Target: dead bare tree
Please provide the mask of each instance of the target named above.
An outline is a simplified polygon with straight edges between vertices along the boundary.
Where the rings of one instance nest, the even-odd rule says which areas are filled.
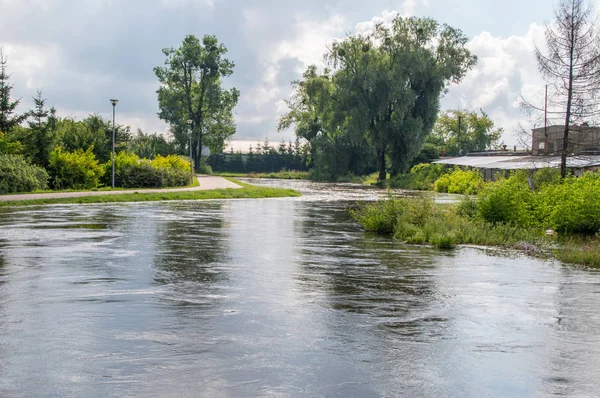
[[[555,12],[556,19],[551,24],[547,24],[545,34],[546,48],[544,52],[536,45],[535,53],[539,69],[542,75],[548,82],[553,92],[553,107],[564,115],[564,125],[563,147],[561,153],[561,177],[566,177],[566,161],[569,150],[569,133],[570,127],[579,123],[594,121],[600,113],[598,98],[600,86],[600,36],[596,26],[596,19],[593,15],[593,8],[584,0],[561,0],[559,5]]]

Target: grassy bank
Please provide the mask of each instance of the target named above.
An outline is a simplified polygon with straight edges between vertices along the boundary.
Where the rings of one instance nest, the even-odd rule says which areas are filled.
[[[158,192],[146,193],[142,190],[133,193],[121,194],[87,196],[64,198],[54,198],[14,201],[0,201],[0,207],[48,204],[91,203],[141,202],[146,201],[187,200],[220,199],[266,198],[281,197],[291,197],[300,196],[300,193],[294,190],[254,186],[230,179],[233,182],[242,186],[242,189],[224,189],[189,191],[167,192]]]
[[[411,199],[407,198],[396,199],[390,198],[349,210],[350,215],[367,230],[381,234],[390,234],[400,241],[412,244],[428,244],[443,249],[450,249],[463,244],[493,246],[516,249],[535,256],[557,259],[566,263],[578,264],[600,268],[600,241],[596,235],[585,236],[553,233],[548,234],[544,228],[518,226],[508,223],[490,223],[475,216],[472,202],[466,201],[458,205],[436,204],[430,199],[426,198]]]

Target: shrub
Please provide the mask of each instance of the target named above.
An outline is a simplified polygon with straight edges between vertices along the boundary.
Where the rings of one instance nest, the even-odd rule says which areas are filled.
[[[387,199],[367,204],[357,209],[350,210],[349,212],[351,216],[363,226],[366,230],[382,234],[392,234],[394,231],[398,216],[400,213],[399,202],[391,197]]]
[[[390,182],[390,186],[396,188],[419,190],[433,190],[434,182],[440,178],[443,174],[448,173],[448,169],[443,165],[439,164],[422,163],[413,167],[409,173],[396,176]]]
[[[28,192],[43,189],[47,189],[48,185],[48,174],[44,169],[38,166],[32,165],[21,155],[9,154],[0,154],[0,194],[23,192]]]
[[[451,172],[453,173],[442,175],[434,184],[434,188],[436,192],[458,194],[474,195],[481,191],[484,186],[484,181],[481,173],[475,170],[463,170],[457,167]]]
[[[528,183],[526,174],[522,170],[511,174],[509,178],[505,179],[501,179],[492,184],[487,185],[483,191],[479,196],[477,207],[477,211],[478,215],[488,222],[495,223],[513,223],[519,226],[530,226],[536,224],[536,214],[534,210],[534,195]]]
[[[158,156],[153,160],[141,159],[134,153],[122,151],[115,155],[115,185],[124,188],[153,188],[183,186],[187,185],[191,182],[190,167],[190,162],[176,155]],[[111,185],[112,166],[111,160],[103,165],[106,171],[104,182],[107,185]]]
[[[547,185],[538,193],[536,202],[538,218],[549,227],[561,232],[574,233],[594,233],[600,230],[600,173],[586,173],[580,177],[568,177],[559,184]]]
[[[542,189],[546,186],[559,184],[561,182],[561,178],[560,169],[554,168],[543,168],[535,172],[533,176],[533,184],[536,190]]]
[[[181,170],[190,173],[191,169],[191,166],[189,161],[177,155],[169,155],[164,157],[158,154],[151,162],[152,166],[158,169],[164,169]]]
[[[89,189],[97,187],[100,179],[104,173],[104,168],[98,162],[93,152],[93,147],[88,148],[85,152],[80,149],[73,152],[64,152],[60,147],[56,147],[50,154],[48,169],[51,177],[51,186],[55,189],[66,189],[70,188],[77,189]]]

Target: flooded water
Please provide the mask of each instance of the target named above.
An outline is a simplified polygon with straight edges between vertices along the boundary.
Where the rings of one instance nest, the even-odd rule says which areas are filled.
[[[600,389],[600,274],[506,252],[467,248],[450,251],[404,245],[389,238],[364,233],[345,213],[346,199],[369,199],[382,193],[370,190],[361,193],[353,187],[286,182],[307,192],[306,197],[281,199],[20,207],[0,209],[0,397],[227,397],[254,396],[280,397],[505,396],[594,396]]]

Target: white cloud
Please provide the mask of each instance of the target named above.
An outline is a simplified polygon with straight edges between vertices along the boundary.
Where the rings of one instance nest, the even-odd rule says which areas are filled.
[[[521,112],[519,106],[521,93],[532,101],[542,100],[544,83],[537,70],[537,66],[534,54],[534,43],[542,44],[544,39],[544,27],[533,23],[524,36],[496,37],[487,32],[483,32],[469,41],[468,48],[479,57],[478,63],[459,85],[450,87],[450,93],[442,100],[443,108],[448,109],[457,107],[476,110],[483,108],[498,125],[506,130],[503,138],[508,145],[517,144],[517,139],[514,135],[515,128],[520,122],[527,126],[526,116]]]

